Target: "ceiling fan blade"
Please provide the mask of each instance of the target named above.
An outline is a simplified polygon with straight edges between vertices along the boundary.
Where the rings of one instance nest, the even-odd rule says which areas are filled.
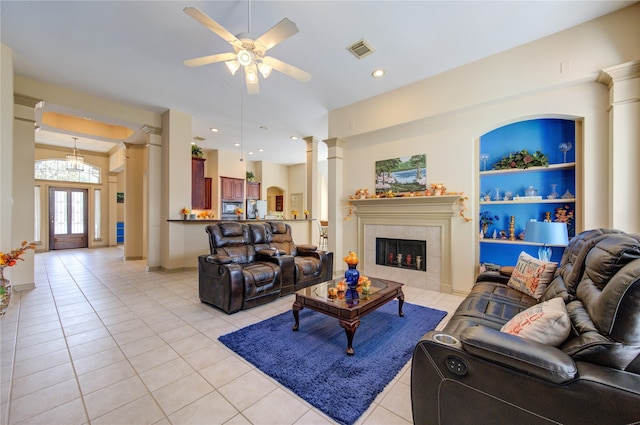
[[[183,64],[189,67],[196,67],[209,64],[226,61],[232,60],[236,59],[236,53],[222,53],[218,54],[191,59],[183,61]]]
[[[259,80],[257,67],[255,63],[249,65],[244,67],[246,85],[248,94],[259,94]]]
[[[257,39],[256,42],[258,42],[265,47],[265,51],[269,49],[295,34],[299,31],[295,23],[286,18],[283,19]]]
[[[198,9],[193,7],[186,7],[182,10],[190,16],[208,28],[213,32],[226,41],[235,46],[236,45],[240,46],[242,43],[232,34],[222,26],[215,21],[207,15]]]
[[[312,78],[311,74],[296,67],[281,61],[273,57],[265,56],[262,60],[264,63],[270,66],[274,69],[291,77],[303,82],[308,82]]]

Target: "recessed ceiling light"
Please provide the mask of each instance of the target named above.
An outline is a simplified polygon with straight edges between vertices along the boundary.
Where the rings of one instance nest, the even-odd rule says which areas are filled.
[[[291,136],[290,139],[292,140],[296,140],[299,138],[296,136]]]
[[[217,132],[220,130],[217,128],[212,128],[214,127],[210,128],[210,131],[213,132]]]
[[[257,150],[260,152],[264,152],[264,149],[260,148]]]
[[[250,152],[249,150],[248,155],[253,155],[254,154],[251,150]]]
[[[234,146],[238,147],[239,145],[240,147],[240,143],[236,142],[235,144],[234,142]]]
[[[381,69],[377,69],[372,72],[372,76],[376,78],[379,78],[385,75],[385,70]]]
[[[196,144],[193,140],[191,143],[191,145],[195,145]]]

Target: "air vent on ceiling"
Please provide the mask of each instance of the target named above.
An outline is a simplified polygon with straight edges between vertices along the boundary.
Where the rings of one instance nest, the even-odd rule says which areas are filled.
[[[375,52],[375,50],[369,42],[363,38],[350,46],[346,48],[352,53],[359,59],[361,59]]]

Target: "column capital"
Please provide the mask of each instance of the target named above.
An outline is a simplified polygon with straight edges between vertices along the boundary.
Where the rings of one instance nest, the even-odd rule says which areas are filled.
[[[596,81],[605,85],[610,88],[617,82],[628,79],[636,78],[640,77],[640,60],[635,60],[606,68],[601,71]]]
[[[327,145],[329,148],[334,147],[343,147],[346,142],[344,139],[339,138],[335,137],[337,138],[333,138],[325,139],[324,141]]]

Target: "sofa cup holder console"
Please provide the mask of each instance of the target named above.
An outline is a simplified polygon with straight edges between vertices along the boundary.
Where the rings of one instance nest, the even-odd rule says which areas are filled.
[[[460,343],[458,339],[454,336],[448,334],[442,333],[437,333],[433,335],[433,340],[434,340],[439,343],[442,344],[450,346],[458,346]]]

